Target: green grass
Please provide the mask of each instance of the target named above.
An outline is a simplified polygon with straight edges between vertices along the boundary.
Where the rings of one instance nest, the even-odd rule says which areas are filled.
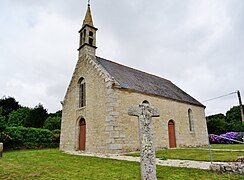
[[[165,156],[166,158],[171,159],[181,159],[194,160],[205,161],[209,161],[209,151],[204,150],[192,149],[168,149],[166,150],[160,150],[156,152],[156,156],[159,157]],[[235,152],[217,151],[212,151],[212,155],[213,161],[219,161],[224,162],[222,161],[230,162],[235,161],[238,156],[243,156],[244,154],[244,152]]]
[[[48,150],[39,150],[17,151],[7,152],[3,154],[3,157],[0,161],[0,179],[62,179],[96,179],[100,179],[104,180],[109,179],[119,179],[124,180],[129,179],[140,179],[140,167],[138,162],[131,162],[97,158],[93,157],[87,157],[65,154],[55,149],[50,149]],[[203,170],[183,168],[157,166],[157,175],[158,179],[217,179],[215,180],[224,179],[244,179],[244,177],[239,175],[221,174],[214,172]]]
[[[156,157],[161,158],[161,157],[165,157],[168,159],[173,159],[190,160],[209,161],[210,159],[209,151],[208,151],[206,147],[206,150],[202,149],[190,148],[187,148],[183,149],[170,149],[160,150],[156,151]],[[242,151],[221,151],[213,150],[212,153],[212,157],[213,161],[228,162],[232,162],[236,160],[238,156],[244,156],[244,152]],[[228,146],[220,145],[215,145],[211,147],[217,149],[232,149],[239,150],[243,148],[239,145],[226,145]],[[135,153],[131,154],[127,154],[127,155],[132,156],[139,156],[139,153]]]
[[[244,152],[244,144],[211,144],[211,148],[214,149],[226,149],[239,150],[243,150]]]

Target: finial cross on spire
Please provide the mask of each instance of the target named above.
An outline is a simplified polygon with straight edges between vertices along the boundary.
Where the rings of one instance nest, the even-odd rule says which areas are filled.
[[[90,5],[90,0],[88,0],[88,5]]]

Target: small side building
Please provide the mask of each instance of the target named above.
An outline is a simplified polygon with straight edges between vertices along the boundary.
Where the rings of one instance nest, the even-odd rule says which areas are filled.
[[[97,56],[96,55],[96,34],[97,28],[94,27],[89,4],[86,15],[80,32],[80,38],[79,57],[71,80],[66,93],[63,103],[63,109],[61,131],[60,149],[66,151],[82,150],[90,152],[105,153],[117,153],[134,151],[139,149],[138,121],[137,118],[128,115],[128,108],[133,105],[137,105],[146,100],[151,104],[160,109],[160,117],[153,119],[153,139],[156,149],[208,145],[207,129],[205,115],[205,106],[192,97],[175,85],[170,81],[160,77],[137,70]]]

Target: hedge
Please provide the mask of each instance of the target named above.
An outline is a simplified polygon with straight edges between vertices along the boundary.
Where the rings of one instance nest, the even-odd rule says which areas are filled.
[[[4,132],[0,132],[0,142],[3,142],[4,144],[5,149],[29,149],[50,148],[55,148],[59,146],[60,134],[60,130],[55,130],[51,131],[47,129],[35,128],[15,127],[7,127]]]

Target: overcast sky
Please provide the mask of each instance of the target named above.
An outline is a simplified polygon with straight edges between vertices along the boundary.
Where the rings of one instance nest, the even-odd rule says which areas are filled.
[[[244,97],[244,1],[240,0],[156,0],[152,1],[144,0],[125,0],[121,1],[109,0],[91,0],[91,7],[94,24],[98,29],[97,36],[97,55],[101,57],[151,73],[168,79],[192,96],[201,102],[205,100],[230,93],[239,89]],[[79,41],[79,32],[87,7],[87,0],[1,0],[0,15],[0,98],[4,96],[12,96],[22,105],[32,107],[41,102],[51,113],[61,109],[60,101],[63,99],[74,69],[78,56],[77,50]],[[218,113],[224,113],[233,106],[238,104],[237,94],[233,94],[213,101],[205,102],[207,115]]]

